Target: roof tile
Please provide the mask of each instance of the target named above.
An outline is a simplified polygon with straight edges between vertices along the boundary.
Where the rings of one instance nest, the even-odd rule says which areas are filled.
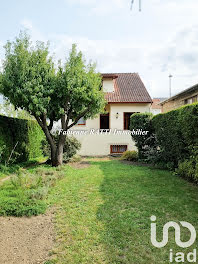
[[[115,76],[114,80],[115,82],[115,92],[111,92],[105,93],[105,97],[108,102],[111,103],[127,103],[132,102],[130,103],[141,102],[148,102],[148,103],[152,102],[152,100],[140,77],[137,73],[111,73],[107,74],[102,74],[103,78],[109,78],[113,76]]]

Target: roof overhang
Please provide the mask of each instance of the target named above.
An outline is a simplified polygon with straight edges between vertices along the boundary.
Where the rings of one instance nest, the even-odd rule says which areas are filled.
[[[182,95],[185,95],[189,93],[197,90],[198,92],[198,84],[197,84],[193,86],[187,89],[186,89],[179,93],[171,97],[170,98],[159,103],[159,105],[164,105],[166,103],[176,99]]]
[[[104,78],[109,78],[114,79],[118,78],[118,75],[114,74],[101,74],[104,80]]]

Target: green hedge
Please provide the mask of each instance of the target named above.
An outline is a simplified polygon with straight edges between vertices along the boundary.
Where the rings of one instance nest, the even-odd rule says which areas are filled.
[[[179,167],[179,174],[182,174],[181,170],[183,170],[183,174],[185,174],[187,178],[197,178],[198,182],[198,176],[196,161],[198,154],[198,103],[193,103],[195,104],[188,105],[169,112],[160,114],[152,117],[148,114],[137,114],[131,116],[131,130],[141,128],[144,130],[149,130],[149,134],[145,137],[139,136],[132,136],[140,153],[140,158],[160,164],[172,169]],[[190,165],[191,171],[189,175],[196,174],[197,176],[188,176],[187,172]]]
[[[130,129],[131,131],[141,129],[144,131],[149,131],[148,134],[143,135],[139,136],[140,135],[134,135],[132,136],[135,142],[136,142],[136,146],[138,149],[138,155],[139,159],[141,159],[145,160],[147,157],[147,153],[154,143],[153,133],[154,131],[153,130],[152,119],[153,115],[149,113],[136,113],[131,116],[130,123]]]
[[[7,117],[0,115],[0,148],[3,148],[3,153],[1,158],[1,162],[7,161],[13,149],[17,142],[18,142],[15,150],[14,155],[16,162],[21,162],[29,160],[29,159],[38,157],[42,155],[41,142],[44,138],[44,134],[39,126],[36,121],[20,119]]]
[[[198,103],[193,104],[185,106],[172,111],[154,116],[152,120],[157,142],[157,144],[160,148],[162,162],[167,163],[172,163],[173,167],[177,167],[179,163],[190,157],[195,146],[198,146]]]

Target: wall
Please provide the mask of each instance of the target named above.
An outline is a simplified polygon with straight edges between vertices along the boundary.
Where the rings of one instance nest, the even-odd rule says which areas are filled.
[[[87,135],[76,135],[75,137],[80,141],[82,145],[81,149],[78,154],[84,156],[101,156],[110,154],[110,145],[127,145],[129,150],[136,150],[135,145],[130,135],[114,135],[113,132],[109,135],[90,135],[90,133]],[[106,109],[110,114],[110,129],[114,130],[115,129],[119,130],[123,130],[124,122],[124,112],[140,112],[142,113],[150,111],[150,104],[146,103],[118,103],[114,104],[107,104]],[[93,129],[98,130],[100,127],[100,120],[99,116],[94,119],[87,120],[85,126],[76,126],[71,129],[73,130],[89,130]],[[120,114],[118,118],[116,118],[116,113]]]
[[[179,97],[165,103],[164,104],[162,108],[162,112],[168,112],[168,111],[176,109],[184,105],[185,105],[185,100],[195,96],[197,95],[198,97],[198,91],[195,91],[187,94],[181,95]]]
[[[106,92],[113,92],[114,90],[114,80],[109,78],[105,78],[107,79],[103,79],[103,91]]]
[[[110,128],[115,129],[123,129],[124,127],[124,112],[138,112],[142,113],[146,112],[150,112],[150,104],[146,103],[113,103],[115,104],[110,104]],[[117,119],[116,116],[117,112],[119,115],[119,117]]]

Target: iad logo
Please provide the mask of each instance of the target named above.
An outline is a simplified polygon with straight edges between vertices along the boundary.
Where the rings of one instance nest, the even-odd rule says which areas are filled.
[[[171,227],[175,229],[175,241],[178,246],[182,248],[187,248],[193,245],[196,239],[196,231],[192,224],[182,221],[180,222],[181,226],[188,229],[190,233],[190,237],[189,241],[185,242],[182,242],[180,238],[181,234],[181,230],[180,225],[175,222],[171,221],[165,224],[163,228],[163,238],[161,242],[158,242],[156,238],[156,216],[151,216],[151,242],[155,247],[160,248],[164,247],[167,245],[169,238],[169,228],[171,228]],[[173,257],[176,262],[184,262],[185,260],[185,256],[183,252],[179,252],[175,254],[175,258],[174,256],[172,248],[170,251],[170,262],[173,262]],[[196,262],[196,249],[194,249],[194,251],[187,254],[187,261],[191,262]]]

